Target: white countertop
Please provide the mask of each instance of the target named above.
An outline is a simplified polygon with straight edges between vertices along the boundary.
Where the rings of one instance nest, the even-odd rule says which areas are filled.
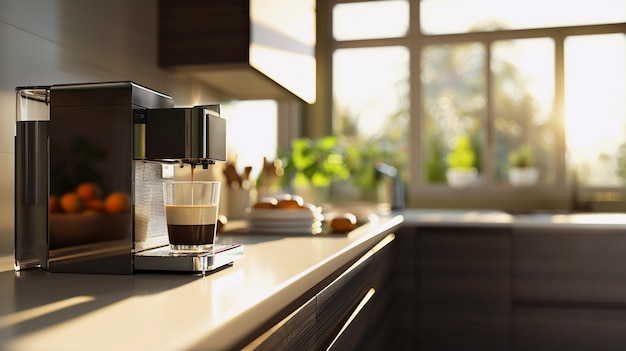
[[[394,216],[369,223],[348,234],[340,235],[275,236],[250,234],[218,234],[218,244],[244,244],[244,257],[231,266],[204,277],[178,273],[140,273],[126,276],[53,273],[36,270],[15,273],[12,269],[12,260],[3,260],[5,265],[0,272],[0,350],[173,350],[198,348],[224,350],[243,339],[267,320],[315,285],[371,247],[402,222],[402,216]]]

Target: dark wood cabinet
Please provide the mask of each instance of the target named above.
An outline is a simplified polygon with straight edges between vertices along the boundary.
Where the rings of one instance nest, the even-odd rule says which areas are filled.
[[[570,351],[581,351],[592,350],[597,351],[624,350],[626,343],[626,310],[617,308],[601,308],[585,306],[571,306],[565,307],[558,304],[549,305],[534,305],[516,306],[514,313],[515,325],[514,350],[521,351],[565,350]]]
[[[387,349],[389,334],[393,329],[388,323],[392,320],[390,306],[393,294],[391,281],[392,259],[395,234],[390,234],[362,256],[302,305],[249,344],[243,348],[249,350],[380,350]]]
[[[393,308],[395,315],[395,322],[392,346],[389,350],[406,350],[408,351],[419,350],[419,336],[418,332],[419,314],[418,302],[419,290],[419,269],[418,228],[414,227],[402,227],[397,232],[393,260],[394,268],[393,272],[395,297],[393,301]]]
[[[314,0],[300,0],[296,3],[288,1],[274,1],[270,4],[261,1],[239,0],[159,0],[158,11],[158,66],[181,72],[207,84],[219,92],[237,99],[300,99],[308,104],[316,101],[316,59],[315,55],[316,35],[316,13]]]
[[[626,343],[626,233],[616,229],[597,230],[581,227],[452,226],[420,226],[399,227],[393,241],[386,240],[334,277],[288,317],[272,328],[256,347],[262,350],[296,349],[301,350],[329,349],[334,350],[517,350],[621,350]]]
[[[511,229],[507,227],[462,227],[421,226],[412,228],[406,227],[398,231],[394,269],[397,297],[395,308],[397,313],[394,350],[509,350],[511,343],[511,296],[512,286],[511,277],[512,267]]]
[[[506,350],[510,348],[511,282],[511,239],[510,230],[506,228],[437,228],[419,227],[418,232],[419,278],[418,309],[419,350]]]
[[[578,226],[542,226],[462,227],[419,226],[411,228],[404,228],[398,232],[395,268],[398,318],[395,349],[402,350],[620,350],[626,343],[626,233],[619,229]]]
[[[515,230],[514,309],[515,350],[622,350],[626,344],[626,233],[617,229],[593,229],[581,227],[577,228],[519,228]]]

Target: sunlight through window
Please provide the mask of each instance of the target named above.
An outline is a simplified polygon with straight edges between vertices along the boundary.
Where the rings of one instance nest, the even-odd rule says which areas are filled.
[[[333,35],[336,40],[350,40],[399,37],[403,36],[407,33],[409,26],[409,3],[405,0],[390,0],[386,1],[378,1],[347,3],[336,5],[333,9]]]
[[[222,105],[222,115],[228,119],[227,138],[228,161],[236,164],[237,169],[241,173],[246,166],[252,166],[252,171],[249,179],[256,179],[263,167],[263,157],[272,160],[276,158],[277,146],[277,103],[273,100],[250,100],[248,101],[235,101]]]
[[[403,47],[385,47],[383,48],[370,48],[337,50],[334,54],[334,61],[333,90],[336,104],[335,110],[345,118],[341,123],[346,127],[345,123],[349,123],[362,135],[369,138],[379,135],[387,126],[390,121],[388,117],[400,113],[404,107],[401,102],[406,101],[406,95],[408,91],[408,51]],[[334,129],[342,130],[341,125]]]
[[[578,25],[601,24],[617,23],[626,21],[626,0],[606,0],[582,1],[560,0],[444,0],[421,0],[420,18],[423,32],[430,34],[440,34],[463,33],[479,29],[485,31],[504,29],[524,29]]]
[[[611,34],[609,35],[577,36],[567,38],[565,42],[565,126],[569,166],[578,171],[578,177],[584,184],[592,186],[618,186],[626,180],[618,176],[618,158],[626,158],[626,149],[620,147],[626,143],[626,36],[622,34]]]

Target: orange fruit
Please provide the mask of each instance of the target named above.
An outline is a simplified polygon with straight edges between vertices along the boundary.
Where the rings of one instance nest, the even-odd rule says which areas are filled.
[[[85,201],[85,205],[87,209],[96,212],[103,212],[105,211],[105,207],[104,203],[105,202],[100,199],[96,198],[97,199],[90,199]]]
[[[59,213],[63,212],[63,210],[61,206],[60,201],[58,197],[54,195],[51,195],[49,199],[49,212],[52,213]]]
[[[346,233],[352,230],[356,227],[357,221],[356,216],[350,213],[346,213],[333,218],[330,223],[330,226],[333,232],[338,233]]]
[[[69,213],[78,213],[82,211],[84,207],[84,204],[82,200],[76,193],[72,192],[68,192],[61,196],[60,201],[60,205],[64,212]]]
[[[114,192],[109,194],[105,200],[104,205],[105,211],[110,214],[115,214],[124,212],[130,209],[130,197],[126,193],[120,192]]]
[[[84,182],[80,183],[76,189],[76,193],[85,201],[96,199],[100,199],[102,195],[102,191],[100,186],[94,182]]]

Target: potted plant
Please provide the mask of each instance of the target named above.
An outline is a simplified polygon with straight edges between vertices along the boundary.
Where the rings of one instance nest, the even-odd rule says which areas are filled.
[[[528,145],[522,145],[517,148],[510,151],[508,155],[509,170],[508,174],[510,183],[515,186],[530,186],[536,184],[539,178],[539,171],[535,164],[535,159],[533,149]]]
[[[470,138],[466,135],[462,135],[455,140],[454,148],[448,153],[447,158],[448,167],[446,171],[446,178],[448,183],[451,187],[460,188],[469,186],[475,183],[478,176],[477,170],[475,166],[476,155],[472,148]]]
[[[327,199],[330,185],[336,180],[349,178],[350,173],[346,165],[343,153],[336,136],[327,136],[317,139],[313,139],[304,137],[292,140],[290,153],[283,153],[282,161],[286,177],[282,177],[292,186],[295,193],[301,196],[307,201],[320,206]]]

